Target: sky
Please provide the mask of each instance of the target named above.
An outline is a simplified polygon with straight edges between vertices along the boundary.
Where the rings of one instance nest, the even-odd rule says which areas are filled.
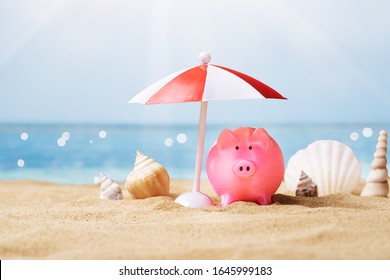
[[[220,0],[151,0],[141,1],[119,0],[0,0],[0,123],[96,123],[145,124],[198,123],[200,103],[157,105],[127,104],[133,96],[161,78],[182,69],[199,65],[198,54],[204,50],[212,55],[211,63],[228,67],[250,75],[272,87],[289,100],[228,101],[209,102],[207,123],[251,125],[265,123],[281,123],[390,122],[390,54],[390,0],[364,0],[242,0],[238,1]]]

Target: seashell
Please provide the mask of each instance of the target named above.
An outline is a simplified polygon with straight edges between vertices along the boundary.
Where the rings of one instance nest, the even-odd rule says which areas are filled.
[[[378,158],[374,158],[371,164],[371,169],[378,169],[382,168],[382,167],[387,165],[387,162],[386,157],[376,157]]]
[[[382,167],[379,167],[371,170],[366,180],[368,182],[384,182],[387,180],[388,176],[388,172],[386,166]]]
[[[376,147],[374,154],[373,159],[371,166],[371,170],[368,176],[367,175],[366,183],[361,192],[360,196],[374,196],[387,197],[389,192],[388,178],[387,161],[387,140],[388,136],[386,131],[382,130],[379,134]]]
[[[101,190],[100,197],[102,199],[116,200],[120,200],[123,199],[123,194],[121,189],[119,185],[113,181],[113,180],[102,173],[100,173],[100,186]]]
[[[318,196],[324,196],[334,193],[343,192],[352,193],[359,185],[361,173],[361,166],[351,148],[340,142],[333,140],[320,140],[312,143],[302,150],[300,150],[291,157],[288,162],[284,177],[284,182],[287,188],[295,192],[299,179],[298,174],[303,170],[317,184],[318,192]]]
[[[299,182],[296,189],[296,196],[307,197],[317,197],[318,195],[318,189],[317,184],[314,183],[310,177],[308,177],[306,173],[302,170],[301,173],[299,180]]]
[[[156,196],[165,196],[169,195],[170,189],[170,178],[168,173],[164,166],[152,159],[138,151],[137,152],[133,171],[128,175],[126,180],[125,185],[130,194],[135,198],[139,199]]]

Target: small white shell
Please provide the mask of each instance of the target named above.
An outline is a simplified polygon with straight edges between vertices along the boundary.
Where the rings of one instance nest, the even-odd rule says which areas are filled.
[[[318,196],[324,196],[334,193],[343,192],[352,193],[355,188],[359,185],[361,173],[361,167],[351,148],[340,142],[333,140],[320,140],[312,143],[292,156],[288,162],[284,178],[284,182],[287,188],[295,192],[300,176],[302,169],[318,185]]]
[[[101,199],[118,200],[124,199],[123,198],[123,194],[120,186],[111,179],[104,174],[100,172],[100,186],[101,190],[100,197]]]

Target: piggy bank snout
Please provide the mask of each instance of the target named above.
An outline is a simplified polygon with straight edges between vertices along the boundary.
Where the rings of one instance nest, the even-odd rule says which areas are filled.
[[[233,170],[236,176],[243,177],[248,177],[256,173],[256,165],[252,162],[248,160],[240,160],[236,162],[233,167]]]

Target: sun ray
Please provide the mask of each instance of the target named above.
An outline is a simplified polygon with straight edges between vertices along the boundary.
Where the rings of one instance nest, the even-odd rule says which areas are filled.
[[[25,46],[70,0],[57,0],[59,1],[42,0],[31,3],[31,1],[16,1],[11,5],[2,4],[0,7],[0,17],[6,16],[9,13],[15,15],[12,20],[7,21],[7,27],[0,30],[0,35],[7,43],[0,47],[0,69],[18,53]]]

